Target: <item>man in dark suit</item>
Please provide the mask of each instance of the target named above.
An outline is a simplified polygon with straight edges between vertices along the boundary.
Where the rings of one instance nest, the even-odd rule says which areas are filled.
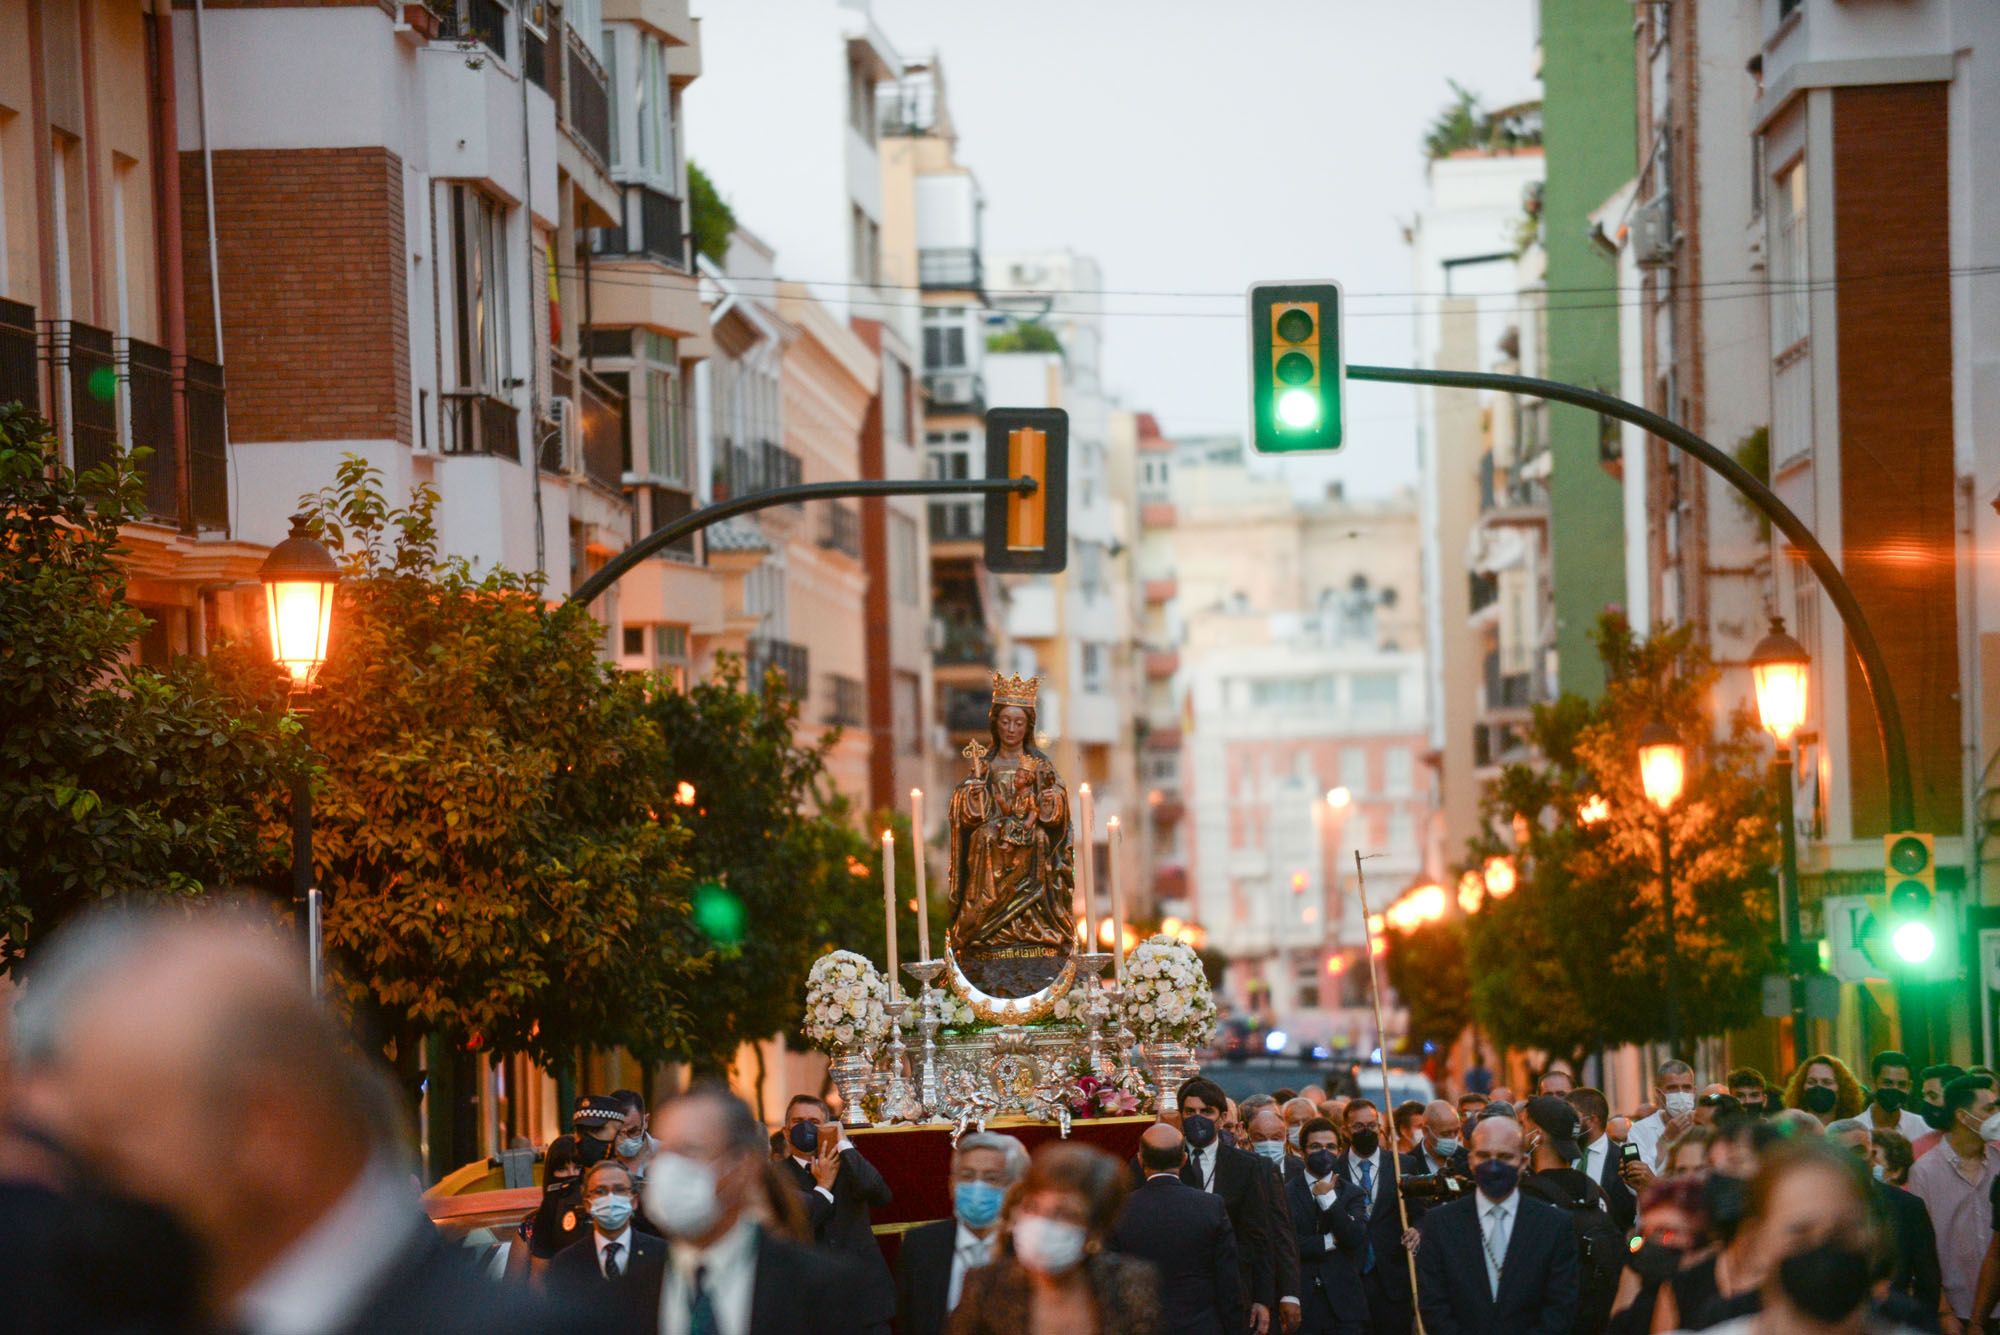
[[[1215,1082],[1198,1076],[1183,1083],[1177,1092],[1183,1134],[1189,1155],[1179,1175],[1185,1184],[1221,1197],[1234,1232],[1242,1287],[1250,1304],[1249,1330],[1261,1335],[1270,1330],[1272,1314],[1263,1297],[1273,1288],[1275,1271],[1272,1254],[1274,1224],[1261,1182],[1262,1164],[1255,1154],[1220,1143],[1219,1124],[1226,1107],[1226,1097]]]
[[[843,1125],[831,1116],[825,1102],[812,1095],[796,1095],[787,1106],[785,1130],[790,1153],[783,1167],[801,1195],[815,1240],[827,1250],[849,1257],[865,1278],[865,1314],[885,1331],[896,1311],[895,1284],[873,1235],[871,1207],[887,1206],[893,1194],[881,1175],[845,1138]]]
[[[1029,1154],[1017,1138],[999,1133],[981,1132],[961,1137],[951,1159],[953,1218],[923,1225],[904,1234],[896,1266],[897,1326],[900,1335],[938,1335],[962,1294],[966,1272],[988,1263],[998,1253],[1000,1209],[1005,1193],[1026,1174]]]
[[[1110,1243],[1115,1251],[1151,1262],[1160,1276],[1161,1330],[1179,1335],[1239,1335],[1249,1327],[1247,1294],[1242,1290],[1235,1238],[1225,1206],[1219,1197],[1192,1188],[1178,1177],[1186,1156],[1182,1132],[1164,1121],[1149,1128],[1142,1137],[1139,1155],[1145,1182],[1127,1198]]]
[[[1630,1231],[1636,1217],[1636,1196],[1621,1171],[1620,1147],[1606,1134],[1610,1118],[1608,1101],[1602,1091],[1589,1087],[1579,1087],[1565,1096],[1579,1120],[1578,1142],[1582,1153],[1574,1165],[1602,1189],[1611,1216],[1621,1230]]]
[[[1578,1301],[1577,1246],[1571,1223],[1557,1209],[1522,1195],[1517,1186],[1524,1164],[1522,1126],[1510,1118],[1487,1118],[1475,1125],[1469,1157],[1478,1191],[1474,1196],[1430,1210],[1422,1222],[1417,1256],[1419,1308],[1427,1335],[1567,1335],[1573,1329]]]
[[[1367,1098],[1353,1098],[1343,1111],[1350,1149],[1339,1158],[1338,1175],[1358,1190],[1367,1202],[1368,1233],[1361,1261],[1361,1273],[1368,1313],[1368,1329],[1375,1335],[1408,1335],[1413,1323],[1414,1303],[1406,1254],[1415,1237],[1415,1229],[1406,1226],[1398,1198],[1397,1176],[1401,1165],[1382,1142],[1382,1120],[1377,1106]]]
[[[1870,1188],[1880,1215],[1889,1222],[1896,1263],[1890,1279],[1891,1292],[1915,1304],[1914,1312],[1928,1320],[1937,1312],[1942,1280],[1934,1227],[1923,1201],[1908,1191],[1871,1177]],[[1834,1121],[1825,1129],[1828,1142],[1844,1145],[1865,1162],[1872,1158],[1873,1138],[1871,1123],[1862,1117]]]
[[[599,1161],[586,1171],[582,1186],[582,1204],[591,1222],[590,1240],[560,1251],[548,1265],[548,1288],[579,1308],[594,1307],[607,1310],[607,1325],[637,1335],[657,1328],[658,1306],[666,1248],[660,1238],[636,1230],[636,1197],[630,1171],[616,1158]]]
[[[1250,1151],[1265,1160],[1262,1182],[1272,1229],[1273,1284],[1271,1292],[1263,1298],[1278,1320],[1278,1335],[1291,1335],[1301,1321],[1301,1277],[1298,1249],[1290,1244],[1288,1225],[1290,1213],[1285,1191],[1287,1166],[1302,1163],[1300,1157],[1288,1153],[1288,1127],[1274,1101],[1256,1109],[1245,1124]]]
[[[862,1277],[850,1259],[822,1248],[803,1246],[763,1230],[752,1211],[761,1200],[768,1155],[767,1133],[746,1104],[719,1085],[702,1085],[662,1106],[652,1120],[660,1149],[650,1164],[641,1204],[666,1236],[667,1252],[652,1330],[680,1335],[856,1335],[876,1329],[879,1323],[862,1304]]]
[[[1304,1155],[1300,1174],[1285,1183],[1287,1212],[1300,1265],[1301,1324],[1297,1335],[1359,1335],[1368,1329],[1368,1310],[1360,1269],[1368,1242],[1368,1198],[1341,1174],[1336,1131],[1332,1121],[1316,1117],[1301,1127]]]

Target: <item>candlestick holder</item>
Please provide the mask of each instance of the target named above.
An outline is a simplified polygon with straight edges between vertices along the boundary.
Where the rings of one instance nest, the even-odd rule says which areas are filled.
[[[918,1005],[919,1025],[922,1035],[922,1053],[918,1087],[918,1097],[925,1120],[939,1120],[942,1115],[936,1056],[936,1037],[942,1025],[942,997],[933,983],[944,967],[943,960],[924,960],[904,964],[903,969],[919,983]]]
[[[1091,1071],[1101,1079],[1109,1080],[1113,1074],[1113,1065],[1104,1049],[1103,1034],[1105,1021],[1109,1016],[1109,1010],[1100,976],[1113,957],[1106,952],[1085,952],[1076,956],[1079,973],[1079,986],[1084,987],[1084,1015],[1088,1039],[1088,1059]]]
[[[882,1114],[884,1123],[920,1121],[924,1112],[911,1095],[903,1073],[903,1066],[906,1049],[902,1036],[902,1017],[909,1010],[910,1002],[899,999],[884,1003],[890,1024],[890,1035],[887,1047],[888,1055],[887,1083]]]

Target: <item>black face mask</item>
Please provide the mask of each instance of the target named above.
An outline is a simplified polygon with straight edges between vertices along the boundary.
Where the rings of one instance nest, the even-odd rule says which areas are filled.
[[[1381,1146],[1379,1132],[1371,1127],[1352,1132],[1351,1141],[1353,1152],[1361,1158],[1371,1158]]]
[[[1949,1130],[1953,1118],[1945,1109],[1942,1104],[1926,1101],[1919,1105],[1918,1111],[1929,1128],[1938,1131]]]
[[[1811,1086],[1804,1089],[1801,1100],[1805,1109],[1817,1115],[1823,1115],[1834,1111],[1838,1101],[1838,1095],[1836,1090],[1823,1086]]]
[[[1747,1206],[1747,1182],[1742,1179],[1712,1172],[1703,1180],[1702,1193],[1708,1216],[1716,1231],[1725,1238],[1731,1236],[1744,1217]]]
[[[800,1153],[810,1155],[817,1152],[819,1128],[814,1123],[802,1121],[793,1125],[787,1133],[790,1144]]]
[[[1904,1107],[1908,1098],[1907,1091],[1891,1088],[1885,1088],[1874,1091],[1874,1102],[1886,1112],[1897,1113]]]
[[[603,1141],[591,1136],[579,1134],[576,1137],[578,1149],[577,1159],[580,1164],[587,1168],[609,1156],[611,1149],[609,1142]]]
[[[1830,1241],[1786,1257],[1779,1265],[1779,1281],[1788,1301],[1802,1313],[1827,1325],[1837,1322],[1852,1314],[1867,1298],[1871,1282],[1869,1256],[1864,1250],[1838,1241]]]
[[[1204,1150],[1217,1140],[1218,1128],[1214,1119],[1201,1114],[1191,1114],[1183,1117],[1182,1130],[1187,1144],[1196,1151]]]
[[[1310,1150],[1305,1156],[1305,1163],[1309,1172],[1316,1178],[1324,1178],[1331,1175],[1337,1167],[1337,1158],[1333,1150],[1322,1147]]]
[[[1744,1116],[1755,1119],[1761,1119],[1766,1114],[1766,1104],[1761,1100],[1753,1102],[1743,1102],[1740,1107]]]
[[[1684,1249],[1663,1244],[1648,1239],[1641,1242],[1640,1246],[1628,1254],[1627,1265],[1644,1280],[1655,1283],[1664,1283],[1670,1280],[1679,1272],[1684,1255]]]

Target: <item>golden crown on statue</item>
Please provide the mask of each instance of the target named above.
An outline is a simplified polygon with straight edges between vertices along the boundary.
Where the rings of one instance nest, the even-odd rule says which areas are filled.
[[[1010,705],[1032,708],[1036,706],[1040,678],[1025,678],[1018,675],[1004,676],[996,671],[992,676],[992,698],[995,705]]]

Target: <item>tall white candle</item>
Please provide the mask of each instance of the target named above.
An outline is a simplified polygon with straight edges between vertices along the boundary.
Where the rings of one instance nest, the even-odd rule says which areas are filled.
[[[1122,841],[1122,830],[1118,818],[1114,816],[1108,822],[1108,855],[1110,870],[1110,896],[1113,921],[1113,938],[1114,976],[1122,984],[1124,955],[1123,942],[1126,918],[1122,894],[1120,869]]]
[[[923,790],[914,787],[910,792],[917,925],[920,962],[929,962],[931,958],[926,879],[926,841],[923,814]]]
[[[896,903],[894,837],[892,831],[884,830],[882,834],[882,857],[886,928],[888,985],[891,1002],[899,998],[898,975],[899,971]]]
[[[1086,952],[1098,949],[1096,920],[1097,916],[1094,898],[1094,798],[1090,785],[1085,783],[1080,786],[1078,794],[1078,825],[1075,833],[1074,846],[1084,917]]]

